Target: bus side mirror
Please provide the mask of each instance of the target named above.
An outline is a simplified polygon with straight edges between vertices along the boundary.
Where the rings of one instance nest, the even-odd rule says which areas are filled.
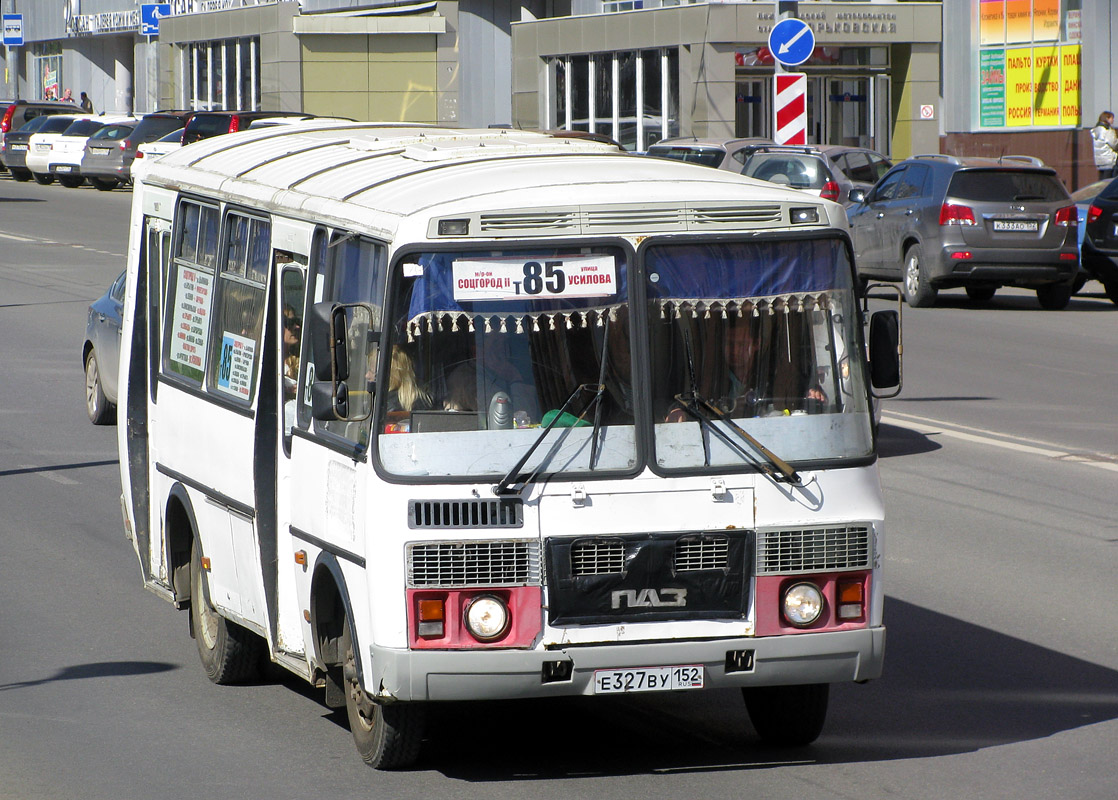
[[[873,313],[870,318],[869,339],[870,378],[873,389],[888,389],[897,387],[892,396],[899,392],[901,383],[901,353],[899,313],[893,310],[881,310]]]
[[[348,362],[345,307],[339,304],[327,301],[314,304],[311,309],[309,325],[315,373],[318,380],[331,382],[347,380],[349,371]]]
[[[380,334],[373,329],[374,314],[370,306],[362,304],[341,304],[330,302],[313,304],[309,315],[312,356],[316,378],[311,387],[311,408],[313,418],[324,421],[345,420],[355,421],[367,418],[371,413],[373,396],[368,375],[374,371],[379,347]],[[351,391],[348,382],[351,376],[351,364],[366,366],[365,382],[361,384],[361,391]]]

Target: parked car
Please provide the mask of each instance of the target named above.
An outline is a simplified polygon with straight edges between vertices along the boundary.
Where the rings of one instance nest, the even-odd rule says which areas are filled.
[[[0,151],[3,150],[4,140],[8,133],[18,130],[29,121],[39,116],[44,115],[72,114],[79,110],[73,103],[57,101],[29,101],[20,99],[18,100],[0,100]],[[6,167],[6,162],[0,156],[0,160]]]
[[[56,177],[63,186],[74,188],[81,186],[85,181],[81,168],[87,142],[90,137],[107,126],[115,124],[133,125],[137,120],[133,117],[121,116],[100,116],[92,118],[75,120],[62,134],[51,141],[46,167],[50,174]]]
[[[1088,203],[1086,213],[1080,218],[1080,225],[1084,232],[1081,241],[1082,265],[1088,275],[1102,283],[1109,299],[1118,305],[1118,179],[1101,182],[1102,186]],[[1077,196],[1094,190],[1100,184],[1093,184],[1072,195],[1078,204],[1082,202]]]
[[[182,140],[183,145],[191,144],[202,139],[246,129],[254,120],[284,116],[308,117],[308,115],[298,112],[256,111],[209,111],[195,113],[185,125]]]
[[[931,154],[910,158],[892,168],[855,207],[848,209],[860,278],[901,281],[907,302],[916,308],[933,305],[939,288],[964,287],[972,300],[987,302],[1002,285],[1035,289],[1041,306],[1047,309],[1062,309],[1068,304],[1079,268],[1076,206],[1054,171],[1033,158],[1007,155],[998,159]]]
[[[251,121],[246,128],[250,130],[287,125],[296,125],[310,122],[317,123],[351,123],[356,121],[350,118],[334,117],[322,117],[314,115],[285,115],[264,117]]]
[[[807,192],[822,198],[847,205],[852,204],[850,193],[854,186],[842,172],[833,168],[824,153],[814,146],[774,146],[755,149],[747,158],[741,172],[744,176],[767,181]]]
[[[842,173],[855,188],[867,191],[893,166],[892,161],[882,154],[869,148],[841,145],[819,145],[818,150],[824,154],[832,166]]]
[[[32,173],[26,166],[26,157],[29,146],[30,137],[46,124],[51,117],[47,115],[40,115],[31,119],[17,130],[10,131],[5,135],[3,143],[0,147],[0,160],[4,161],[6,167],[14,180],[24,182],[32,179]]]
[[[121,324],[126,272],[122,272],[104,294],[90,305],[88,311],[86,332],[82,350],[82,355],[85,377],[85,393],[87,414],[93,424],[102,425],[115,421],[115,408],[117,401]]]
[[[38,129],[28,140],[28,148],[25,159],[25,167],[31,172],[34,179],[43,186],[54,183],[55,175],[48,169],[54,141],[64,133],[76,121],[93,119],[93,115],[74,114],[53,116]]]
[[[758,137],[727,139],[711,138],[682,137],[662,140],[648,148],[646,155],[677,160],[725,169],[740,173],[746,159],[756,148],[775,144],[771,139]]]
[[[129,170],[130,180],[134,181],[151,160],[182,147],[182,142],[181,144],[183,129],[179,128],[156,140],[139,145]]]
[[[131,167],[140,145],[157,140],[173,131],[180,131],[194,112],[182,111],[161,111],[145,115],[139,121],[99,131],[87,142],[82,162],[82,173],[96,189],[108,191],[131,180]]]

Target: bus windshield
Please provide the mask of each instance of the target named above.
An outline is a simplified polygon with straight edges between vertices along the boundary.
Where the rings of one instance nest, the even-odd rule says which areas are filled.
[[[406,256],[398,265],[388,334],[377,401],[378,456],[386,471],[403,476],[489,476],[505,474],[530,452],[545,427],[555,424],[523,464],[524,472],[632,471],[637,462],[631,371],[627,257],[623,249],[599,246],[505,251],[430,252]]]
[[[871,422],[860,358],[852,357],[860,341],[848,250],[839,238],[654,245],[645,250],[656,462],[661,469],[688,469],[764,463],[762,457],[734,429],[740,427],[786,462],[828,462],[872,454]]]

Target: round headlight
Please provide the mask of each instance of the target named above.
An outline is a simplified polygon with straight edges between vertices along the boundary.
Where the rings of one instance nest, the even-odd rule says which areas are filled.
[[[817,621],[822,613],[824,600],[820,589],[812,583],[805,582],[793,585],[785,591],[783,601],[783,613],[788,622],[797,627],[806,627]]]
[[[509,624],[509,612],[507,606],[499,597],[492,595],[480,595],[471,600],[465,610],[465,625],[473,637],[481,641],[489,641],[500,638],[507,631]]]

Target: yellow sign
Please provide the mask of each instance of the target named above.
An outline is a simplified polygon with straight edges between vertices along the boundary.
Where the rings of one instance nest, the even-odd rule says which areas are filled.
[[[1060,59],[1057,46],[1053,45],[1048,47],[1037,47],[1033,49],[1033,86],[1034,90],[1033,107],[1033,126],[1058,126],[1060,122],[1061,101],[1060,96],[1061,85],[1060,78]]]
[[[1061,107],[1060,124],[1065,126],[1072,125],[1081,126],[1082,116],[1080,98],[1080,77],[1081,45],[1067,45],[1059,48],[1061,64],[1060,76],[1061,84]]]
[[[1033,89],[1032,73],[1033,65],[1033,48],[1017,48],[1006,50],[1006,125],[1010,127],[1023,127],[1032,125]]]

